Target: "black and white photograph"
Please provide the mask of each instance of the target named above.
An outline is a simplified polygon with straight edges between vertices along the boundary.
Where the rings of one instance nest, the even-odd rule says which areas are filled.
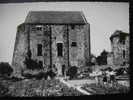
[[[114,94],[128,94],[130,90],[130,77],[129,73],[130,61],[130,49],[129,15],[129,2],[80,2],[82,1],[73,2],[67,1],[69,2],[34,2],[12,3],[0,3],[0,97],[51,97],[74,96],[103,95]]]

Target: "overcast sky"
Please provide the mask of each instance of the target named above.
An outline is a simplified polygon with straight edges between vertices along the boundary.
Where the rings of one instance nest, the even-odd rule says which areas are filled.
[[[8,62],[11,64],[14,47],[15,40],[16,36],[17,26],[22,23],[23,23],[29,11],[36,11],[41,10],[46,11],[44,10],[61,11],[83,11],[87,20],[90,24],[91,40],[91,52],[96,56],[100,54],[103,50],[104,49],[108,51],[111,51],[111,47],[109,38],[114,31],[117,30],[121,30],[129,33],[129,3],[123,3],[99,2],[42,2],[40,3],[24,3],[0,4],[0,62],[3,61]]]

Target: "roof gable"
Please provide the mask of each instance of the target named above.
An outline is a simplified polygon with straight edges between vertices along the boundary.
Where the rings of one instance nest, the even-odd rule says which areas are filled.
[[[80,11],[30,11],[25,20],[25,23],[32,23],[30,24],[35,23],[37,23],[48,24],[46,23],[51,24],[83,24],[87,23],[87,22],[82,12]]]

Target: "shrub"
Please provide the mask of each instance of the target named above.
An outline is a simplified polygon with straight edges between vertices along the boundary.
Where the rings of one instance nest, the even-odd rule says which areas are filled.
[[[127,73],[128,74],[130,74],[130,69],[127,67],[125,70]]]
[[[112,71],[114,70],[110,67],[108,67],[103,70],[105,71]]]
[[[10,79],[14,82],[19,81],[23,80],[21,79],[23,78],[20,78],[12,76]]]
[[[43,77],[42,72],[36,70],[36,73],[34,69],[34,71],[32,70],[25,70],[27,71],[22,71],[22,76],[26,77],[24,78],[29,78],[29,79],[33,78],[37,78],[37,79],[42,77],[42,75]]]
[[[99,66],[100,65],[106,65],[107,63],[107,58],[108,52],[105,50],[103,50],[100,55],[96,58],[96,60]]]
[[[4,76],[10,76],[13,71],[13,70],[9,63],[5,62],[1,62],[0,65],[0,74]]]
[[[36,71],[34,70],[27,70],[22,72],[22,76],[23,76],[30,79],[33,78],[39,79],[38,80],[43,78],[47,80],[48,76],[52,79],[57,75],[51,70],[47,71],[47,72],[35,70],[38,72],[34,73]]]
[[[92,73],[92,71],[93,71],[91,67],[86,70],[90,73]]]
[[[0,84],[0,96],[7,96],[8,89],[4,87],[4,86]]]
[[[72,78],[76,77],[77,73],[78,70],[76,66],[73,66],[69,68],[67,74],[69,77],[70,75],[70,79],[74,79]]]
[[[24,64],[26,65],[27,69],[35,70],[36,69],[42,69],[44,67],[42,66],[36,61],[30,58],[31,59],[25,58]]]
[[[39,72],[38,74],[34,76],[35,78],[39,80],[40,79],[44,78],[46,81],[49,75],[48,72]]]
[[[120,68],[115,70],[116,72],[117,77],[118,75],[122,75],[124,72],[124,68]]]
[[[0,97],[5,96],[11,96],[11,93],[10,95],[9,90],[7,86],[4,85],[6,84],[0,83]]]
[[[47,75],[49,75],[52,80],[56,75],[52,70],[51,71],[50,69],[47,73]]]

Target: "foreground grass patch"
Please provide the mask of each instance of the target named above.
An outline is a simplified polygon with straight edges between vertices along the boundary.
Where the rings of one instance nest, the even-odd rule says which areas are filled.
[[[115,86],[103,85],[105,86],[98,84],[84,84],[86,85],[82,86],[82,90],[83,89],[93,94],[115,94],[128,93],[129,91],[129,87],[128,87],[121,85],[120,84],[114,87]]]
[[[20,96],[18,97],[24,96],[28,97],[39,96],[78,96],[83,95],[83,94],[76,90],[72,88],[68,88],[65,84],[61,83],[60,81],[56,79],[51,80],[47,80],[41,79],[43,80],[25,79],[27,80],[23,80],[14,82],[8,86],[8,94],[10,94],[10,96]]]

